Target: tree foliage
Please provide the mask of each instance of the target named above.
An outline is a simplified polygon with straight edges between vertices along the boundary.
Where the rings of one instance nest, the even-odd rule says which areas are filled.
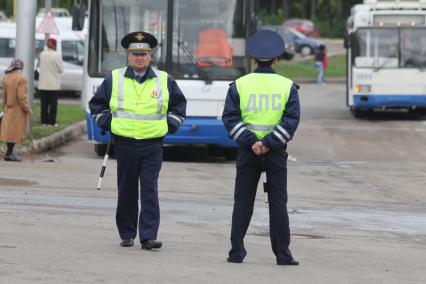
[[[282,24],[286,19],[293,18],[304,18],[312,20],[320,30],[323,37],[342,37],[345,29],[345,23],[350,13],[350,8],[354,5],[364,2],[361,0],[297,0],[261,0],[259,3],[260,12],[259,14],[260,18],[264,24]]]
[[[311,19],[321,31],[322,36],[329,37],[338,37],[342,36],[345,28],[345,22],[350,13],[350,8],[354,5],[362,2],[362,0],[274,0],[257,0],[259,5],[260,11],[259,16],[264,24],[281,24],[285,19],[294,18],[304,18]],[[58,7],[67,8],[71,13],[73,5],[81,0],[51,0],[52,7]],[[0,10],[5,11],[6,15],[11,16],[13,13],[13,0],[0,0]],[[37,0],[37,9],[45,7],[46,0]],[[82,0],[87,7],[88,0]]]

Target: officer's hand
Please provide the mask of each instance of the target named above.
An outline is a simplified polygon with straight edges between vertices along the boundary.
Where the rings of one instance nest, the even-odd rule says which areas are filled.
[[[252,145],[252,149],[255,154],[258,155],[262,154],[262,149],[263,143],[260,141],[258,141]]]
[[[261,150],[261,154],[265,154],[265,153],[269,152],[270,149],[268,149],[270,148],[264,145],[262,145]]]

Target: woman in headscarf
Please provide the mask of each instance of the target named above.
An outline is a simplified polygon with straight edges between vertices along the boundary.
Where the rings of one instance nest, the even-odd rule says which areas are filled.
[[[23,61],[18,59],[13,59],[9,67],[5,71],[6,74],[3,79],[3,109],[4,115],[1,123],[0,140],[7,142],[7,152],[5,156],[5,161],[21,161],[13,154],[13,150],[15,143],[22,143],[26,133],[28,117],[32,112],[27,97],[27,81],[22,72],[24,65]]]

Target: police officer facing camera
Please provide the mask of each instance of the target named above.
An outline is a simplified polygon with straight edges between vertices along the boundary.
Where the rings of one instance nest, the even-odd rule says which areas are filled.
[[[287,144],[292,138],[297,128],[300,117],[300,109],[297,86],[289,79],[277,74],[271,66],[276,63],[277,59],[284,51],[284,43],[280,35],[272,31],[264,30],[257,32],[250,37],[247,44],[247,51],[257,65],[257,69],[253,72],[238,79],[230,85],[227,95],[222,120],[230,136],[240,147],[236,164],[237,172],[235,187],[231,235],[231,248],[229,252],[228,262],[242,263],[247,253],[243,241],[252,216],[258,182],[262,171],[266,171],[268,192],[270,224],[270,237],[272,248],[278,265],[296,265],[300,263],[294,259],[289,249],[290,239],[289,219],[287,209]]]
[[[156,69],[151,66],[151,52],[157,45],[157,39],[151,34],[144,32],[132,32],[123,37],[121,44],[127,51],[128,66],[113,70],[104,80],[89,103],[91,114],[97,125],[104,130],[109,130],[115,149],[117,165],[118,198],[116,214],[116,223],[121,241],[120,245],[124,247],[132,247],[139,228],[140,247],[147,250],[158,249],[163,243],[157,240],[160,218],[158,195],[158,177],[162,165],[163,147],[163,138],[169,133],[175,133],[186,117],[186,100],[174,79],[165,72]],[[141,209],[138,215],[139,187],[140,182],[140,197]]]

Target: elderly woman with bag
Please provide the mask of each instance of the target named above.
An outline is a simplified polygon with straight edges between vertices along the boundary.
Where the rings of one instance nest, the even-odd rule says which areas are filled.
[[[32,112],[27,97],[27,81],[22,72],[24,65],[23,61],[17,59],[13,59],[9,67],[5,71],[6,74],[3,79],[3,110],[4,114],[2,119],[0,131],[0,140],[7,142],[7,152],[5,156],[5,161],[21,161],[13,154],[13,150],[15,143],[22,143],[26,133],[28,118]]]

